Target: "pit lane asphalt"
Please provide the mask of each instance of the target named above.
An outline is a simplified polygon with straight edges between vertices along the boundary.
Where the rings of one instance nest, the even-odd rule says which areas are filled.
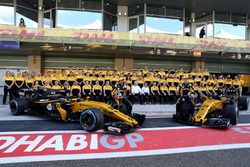
[[[109,167],[249,167],[250,159],[250,149],[234,149],[232,150],[206,151],[202,152],[188,153],[183,153],[166,155],[148,156],[137,157],[121,158],[100,159],[88,160],[79,160],[61,161],[39,162],[26,163],[8,164],[2,164],[1,167],[45,167],[43,166],[50,167]]]
[[[79,122],[68,122],[66,123],[62,121],[44,120],[9,120],[7,121],[0,121],[0,132],[21,131],[45,131],[66,130],[81,130],[81,128]],[[150,119],[146,119],[144,124],[142,128],[151,128],[166,127],[170,127],[185,126],[185,124],[183,124],[175,122],[170,118],[148,118]],[[250,123],[250,115],[240,115],[239,118],[239,123]]]
[[[184,153],[163,155],[151,156],[141,156],[137,157],[117,158],[101,159],[85,160],[74,160],[56,161],[40,162],[7,164],[1,164],[1,167],[65,167],[71,166],[74,167],[81,167],[85,166],[90,167],[107,167],[105,166],[114,167],[112,166],[121,167],[125,166],[128,167],[147,167],[163,167],[167,166],[172,167],[215,167],[219,166],[236,167],[234,166],[243,167],[249,167],[250,161],[250,149],[234,149],[230,150],[208,151],[190,153]],[[15,131],[42,131],[65,130],[80,130],[81,128],[78,122],[73,123],[71,122],[66,123],[58,121],[46,120],[12,120],[7,121],[0,121],[0,132]],[[170,118],[151,118],[146,120],[143,128],[169,127],[186,126],[175,122]],[[250,115],[240,115],[239,119],[239,123],[250,123]]]

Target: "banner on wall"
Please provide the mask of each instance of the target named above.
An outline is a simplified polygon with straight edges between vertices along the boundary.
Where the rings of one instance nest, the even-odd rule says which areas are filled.
[[[86,30],[64,29],[52,28],[54,29],[27,29],[12,27],[7,27],[3,26],[5,27],[0,27],[0,41],[9,41],[32,42],[39,42],[60,43],[91,44],[91,43],[103,45],[129,46],[142,47],[155,47],[160,48],[181,49],[206,51],[218,51],[242,53],[250,53],[250,42],[241,40],[216,39],[212,38],[205,38],[203,39],[183,36],[163,34],[141,34],[121,32],[96,31]]]

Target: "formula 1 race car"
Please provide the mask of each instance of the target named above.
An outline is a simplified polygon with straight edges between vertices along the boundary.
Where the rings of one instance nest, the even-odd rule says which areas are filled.
[[[79,121],[83,129],[87,131],[92,132],[102,129],[108,133],[117,134],[122,134],[130,132],[142,126],[145,119],[145,115],[143,115],[132,113],[132,106],[130,102],[125,98],[122,99],[119,104],[107,104],[102,102],[92,101],[87,99],[75,98],[67,96],[67,90],[59,90],[37,89],[39,90],[31,89],[23,89],[19,91],[20,98],[13,99],[10,103],[10,110],[13,115],[21,115],[27,112],[37,112],[45,114],[52,119],[67,121]]]
[[[191,93],[191,94],[184,96],[180,97],[177,102],[176,105],[176,114],[173,115],[173,118],[175,121],[185,123],[189,125],[195,125],[205,127],[223,128],[227,128],[231,125],[235,125],[238,123],[238,119],[239,111],[238,106],[241,106],[246,107],[245,105],[246,101],[245,97],[240,99],[237,103],[234,99],[223,97],[218,97],[210,98],[206,97],[202,102],[203,103],[195,103],[195,95]],[[241,102],[245,102],[242,105]]]

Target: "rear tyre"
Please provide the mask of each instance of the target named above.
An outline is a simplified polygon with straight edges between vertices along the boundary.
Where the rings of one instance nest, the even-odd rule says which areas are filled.
[[[11,100],[9,106],[10,104],[10,108],[12,115],[23,115],[26,109],[27,111],[28,109],[28,100],[24,98],[18,98]]]
[[[247,96],[240,96],[238,99],[238,106],[240,110],[248,110],[249,102],[249,98],[248,100]]]
[[[235,105],[230,104],[226,104],[223,109],[223,116],[226,118],[230,119],[230,123],[233,125],[237,125],[238,121],[238,117],[237,108]]]
[[[118,104],[114,102],[114,103],[111,104],[112,108],[119,110],[121,112],[126,115],[131,115],[131,110],[130,113],[127,109],[126,105],[124,103],[120,103],[118,106]]]
[[[104,123],[104,119],[103,114],[99,109],[93,108],[89,108],[82,111],[80,117],[80,124],[83,129],[87,131],[92,132],[96,131],[102,128],[103,128]]]

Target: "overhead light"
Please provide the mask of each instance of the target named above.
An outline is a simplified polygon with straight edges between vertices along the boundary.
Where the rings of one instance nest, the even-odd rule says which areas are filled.
[[[141,6],[137,5],[137,9],[138,8]]]
[[[127,16],[127,13],[125,11],[123,15],[126,16]]]
[[[42,6],[39,6],[38,10],[39,9],[40,12],[42,10]]]
[[[121,16],[122,14],[122,12],[118,12],[118,15]]]

